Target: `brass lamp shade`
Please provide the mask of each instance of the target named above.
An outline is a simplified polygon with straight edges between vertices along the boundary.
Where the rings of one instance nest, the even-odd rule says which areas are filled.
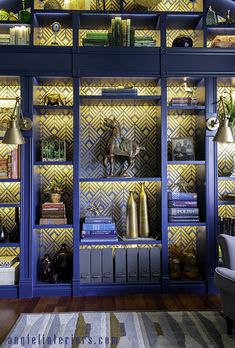
[[[25,143],[24,137],[23,137],[19,127],[19,124],[17,120],[14,119],[10,121],[9,126],[6,132],[2,142],[4,144],[13,144],[20,145]]]
[[[222,120],[216,135],[214,139],[215,142],[228,143],[233,143],[234,141],[234,139],[231,127],[229,125],[229,120],[230,119],[226,118]]]

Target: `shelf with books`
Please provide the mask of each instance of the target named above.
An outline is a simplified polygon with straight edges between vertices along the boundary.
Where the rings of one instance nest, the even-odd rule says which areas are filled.
[[[51,225],[54,223],[62,225],[72,224],[73,220],[73,166],[59,165],[48,166],[41,165],[39,166],[34,166],[34,174],[33,178],[34,186],[34,190],[33,194],[34,198],[34,214],[33,225]],[[52,195],[57,192],[57,187],[59,191],[60,197]],[[56,201],[51,201],[56,197]]]
[[[46,13],[42,13],[44,12],[34,14],[34,36],[33,41],[35,46],[73,46],[73,27],[72,14],[68,13],[54,13],[49,11]],[[53,23],[59,23],[53,26],[55,27],[52,28]]]
[[[160,245],[161,243],[161,241],[159,240],[155,240],[151,238],[150,237],[148,241],[147,237],[145,240],[138,239],[125,241],[121,240],[115,241],[95,241],[97,240],[87,242],[81,240],[80,242],[80,246],[90,245],[90,246],[94,245],[94,246],[98,245],[102,246],[111,246],[115,245],[119,246],[126,245],[137,245],[135,246],[142,245]]]
[[[160,18],[158,14],[146,14],[142,16],[139,14],[112,13],[112,17],[108,12],[107,14],[99,13],[81,13],[80,16],[79,42],[79,46],[90,46],[94,47],[101,46],[118,46],[127,47],[131,46],[140,47],[160,47]]]
[[[166,41],[167,47],[174,47],[177,40],[182,37],[187,37],[186,47],[192,47],[197,48],[204,47],[203,28],[203,17],[202,13],[198,14],[185,14],[187,13],[179,15],[177,14],[167,14],[167,20]],[[184,41],[181,47],[184,47]],[[180,47],[177,44],[176,47]]]

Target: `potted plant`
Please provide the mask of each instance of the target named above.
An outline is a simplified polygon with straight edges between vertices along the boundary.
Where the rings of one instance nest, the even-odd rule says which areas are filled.
[[[63,193],[64,185],[64,180],[62,179],[55,179],[50,182],[50,186],[48,188],[46,192],[50,195],[50,200],[52,203],[56,203],[60,202],[62,191]]]
[[[227,98],[226,97],[224,102],[225,104],[227,114],[229,117],[229,124],[233,131],[234,134],[235,132],[235,127],[234,129],[235,123],[235,96],[231,93],[227,93],[229,96]]]

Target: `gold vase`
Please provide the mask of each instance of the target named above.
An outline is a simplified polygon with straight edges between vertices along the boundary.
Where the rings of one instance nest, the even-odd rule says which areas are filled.
[[[127,212],[126,231],[126,237],[132,239],[138,238],[138,224],[137,209],[137,205],[134,199],[133,193],[131,190],[129,197],[127,205]]]
[[[139,236],[142,237],[149,237],[150,233],[149,223],[148,210],[147,195],[145,191],[144,184],[143,182],[141,185],[140,197],[139,206]]]

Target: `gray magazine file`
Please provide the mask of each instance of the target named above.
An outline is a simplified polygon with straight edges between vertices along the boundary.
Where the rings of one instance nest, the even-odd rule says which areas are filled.
[[[150,276],[151,282],[156,282],[160,281],[161,273],[161,250],[159,247],[155,247],[150,249]]]
[[[91,250],[91,283],[101,283],[102,281],[102,269],[101,258],[101,254],[102,250]]]
[[[139,270],[139,282],[149,282],[150,280],[150,257],[149,248],[139,248],[138,256]]]
[[[128,248],[127,251],[127,278],[128,282],[137,282],[138,280],[138,259],[137,261],[138,249],[136,248]]]
[[[126,283],[126,250],[122,248],[117,248],[115,252],[115,281],[119,283]]]
[[[107,248],[102,250],[102,282],[105,283],[112,283],[113,281],[113,255],[112,250],[111,248]]]
[[[87,250],[84,249],[80,250],[80,283],[82,284],[86,283],[90,283],[90,250]]]

